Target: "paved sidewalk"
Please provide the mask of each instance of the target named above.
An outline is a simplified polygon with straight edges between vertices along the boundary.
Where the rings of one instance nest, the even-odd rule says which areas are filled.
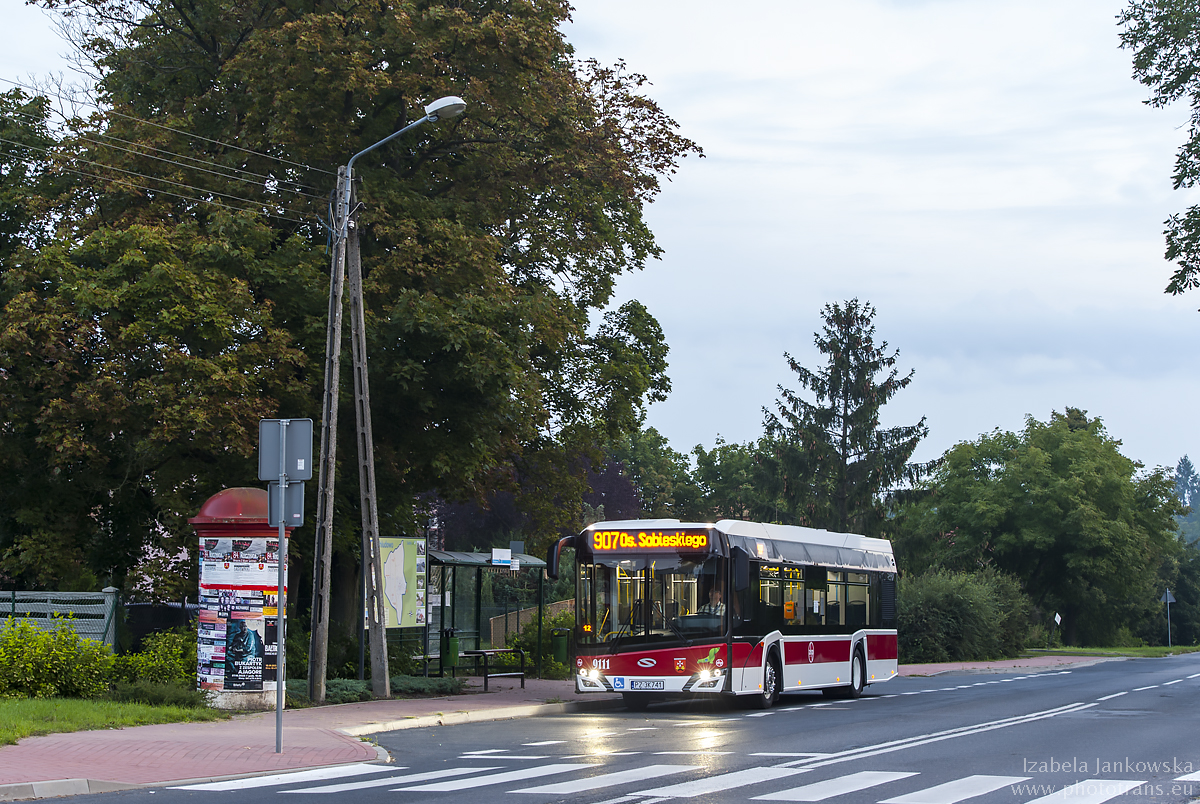
[[[186,780],[197,781],[385,759],[386,753],[360,738],[368,734],[401,729],[619,707],[619,694],[576,696],[572,681],[528,679],[524,690],[515,679],[493,680],[484,694],[477,679],[470,679],[470,694],[438,698],[393,700],[289,710],[284,713],[283,753],[275,754],[275,712],[236,716],[227,721],[154,725],[112,730],[75,732],[22,739],[17,745],[0,747],[0,801],[107,791]],[[947,673],[1016,672],[1041,671],[1071,665],[1079,666],[1106,660],[1089,657],[1041,656],[1007,661],[900,666],[901,676],[924,676]]]

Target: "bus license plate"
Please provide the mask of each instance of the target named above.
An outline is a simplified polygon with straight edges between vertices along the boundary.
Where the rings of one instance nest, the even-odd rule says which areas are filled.
[[[665,682],[662,680],[631,680],[631,690],[656,690],[660,691],[664,689]]]

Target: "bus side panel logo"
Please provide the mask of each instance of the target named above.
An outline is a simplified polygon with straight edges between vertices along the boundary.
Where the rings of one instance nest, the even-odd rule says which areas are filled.
[[[809,663],[813,663],[815,656],[815,647],[813,642],[808,643],[808,659]]]
[[[637,661],[638,666],[644,668],[650,668],[656,666],[656,660],[652,658],[648,657],[644,657]]]

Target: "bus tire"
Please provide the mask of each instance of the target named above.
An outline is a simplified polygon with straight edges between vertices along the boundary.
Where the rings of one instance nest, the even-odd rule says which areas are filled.
[[[856,699],[860,697],[865,687],[865,659],[860,645],[855,650],[852,656],[850,671],[850,684],[822,689],[824,696],[829,698],[844,699]]]
[[[650,701],[647,695],[626,692],[622,694],[624,704],[627,710],[633,712],[641,712],[646,710]]]
[[[855,651],[852,659],[851,672],[851,683],[846,690],[846,697],[852,699],[856,699],[860,697],[866,685],[866,667],[865,658],[860,645]]]
[[[763,669],[763,684],[761,692],[748,696],[748,706],[755,709],[768,709],[777,702],[782,682],[782,675],[777,651],[772,648]]]

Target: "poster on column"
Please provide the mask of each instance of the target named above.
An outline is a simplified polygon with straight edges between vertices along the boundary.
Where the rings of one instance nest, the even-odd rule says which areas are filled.
[[[415,538],[380,538],[380,558],[382,562],[384,582],[385,628],[412,627],[424,624],[426,552],[426,540]]]
[[[217,691],[251,691],[274,690],[277,682],[278,538],[201,538],[200,543],[200,609],[198,621],[198,680],[201,689]]]

